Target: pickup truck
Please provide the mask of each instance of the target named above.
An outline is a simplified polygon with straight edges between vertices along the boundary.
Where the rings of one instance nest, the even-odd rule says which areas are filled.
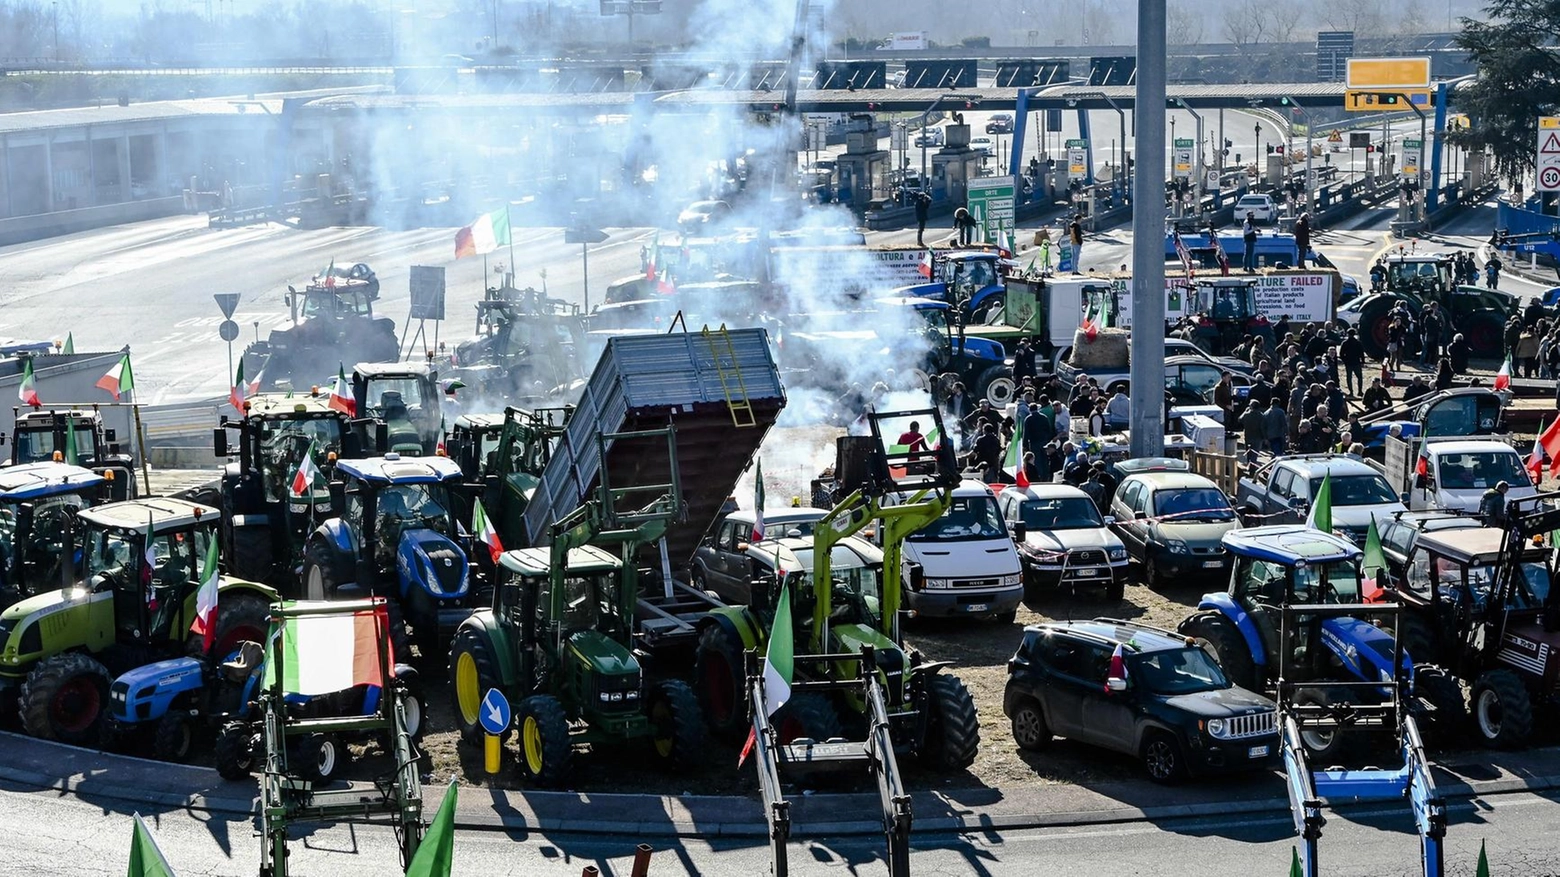
[[[1372,518],[1384,523],[1406,507],[1377,468],[1353,456],[1338,454],[1309,454],[1278,457],[1238,480],[1234,505],[1249,526],[1306,522],[1323,480],[1329,477],[1333,526],[1356,544],[1362,546]]]

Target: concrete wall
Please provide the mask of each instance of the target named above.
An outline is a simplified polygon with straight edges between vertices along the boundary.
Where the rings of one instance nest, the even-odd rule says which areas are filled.
[[[112,225],[165,217],[185,212],[183,196],[151,199],[0,219],[0,246],[29,241]]]

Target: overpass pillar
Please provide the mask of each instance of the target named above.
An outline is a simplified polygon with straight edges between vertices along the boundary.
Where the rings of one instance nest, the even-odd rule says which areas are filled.
[[[1130,455],[1137,458],[1163,455],[1165,435],[1165,367],[1163,342],[1166,311],[1164,254],[1165,218],[1164,208],[1166,93],[1166,5],[1164,0],[1138,0],[1138,55],[1135,100],[1137,171],[1133,181],[1133,233],[1138,245],[1132,249],[1132,282],[1131,384]]]
[[[130,137],[127,133],[120,136],[116,142],[120,191],[119,201],[123,203],[133,200],[132,183],[132,170],[130,144]],[[145,184],[151,184],[155,181],[141,181]]]
[[[44,142],[44,178],[45,212],[51,212],[55,210],[54,176],[52,162],[53,141],[51,137]]]

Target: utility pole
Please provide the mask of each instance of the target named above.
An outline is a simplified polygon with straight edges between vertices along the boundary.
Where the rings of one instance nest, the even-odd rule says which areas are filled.
[[[53,36],[53,48],[54,60],[57,66],[60,60],[58,8],[57,0],[51,1]]]
[[[1138,59],[1134,114],[1136,132],[1137,172],[1133,180],[1133,233],[1138,245],[1133,248],[1131,363],[1129,372],[1134,395],[1131,413],[1130,454],[1134,458],[1161,456],[1165,447],[1164,396],[1165,369],[1163,335],[1165,324],[1164,262],[1165,208],[1163,188],[1165,177],[1166,57],[1166,3],[1162,0],[1138,0]]]

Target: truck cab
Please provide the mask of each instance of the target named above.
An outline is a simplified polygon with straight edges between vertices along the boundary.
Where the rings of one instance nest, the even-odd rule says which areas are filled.
[[[1432,508],[1476,512],[1485,492],[1504,480],[1509,486],[1508,501],[1534,496],[1537,492],[1525,468],[1524,460],[1512,446],[1500,440],[1436,440],[1432,438],[1422,443],[1413,475],[1406,485],[1407,503],[1413,509]]]
[[[1235,506],[1243,516],[1272,523],[1302,523],[1306,521],[1324,480],[1329,479],[1333,527],[1356,545],[1363,546],[1372,520],[1382,523],[1407,509],[1380,472],[1360,459],[1342,454],[1312,454],[1280,457],[1258,468],[1248,476],[1239,479]]]

